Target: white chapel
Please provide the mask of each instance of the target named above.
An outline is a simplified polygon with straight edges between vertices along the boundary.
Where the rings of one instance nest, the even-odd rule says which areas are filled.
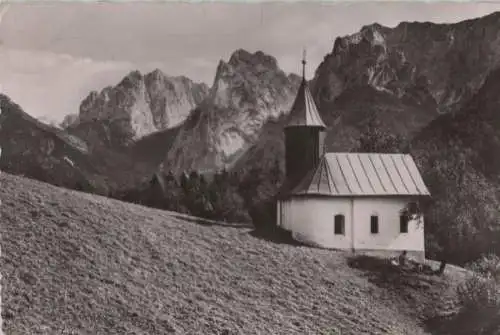
[[[355,252],[385,255],[389,256],[404,251],[418,259],[425,259],[424,232],[424,219],[422,215],[414,215],[420,198],[431,196],[412,157],[407,154],[352,153],[324,153],[324,144],[326,127],[319,114],[308,87],[303,70],[302,82],[290,113],[288,123],[285,128],[286,180],[278,195],[277,208],[277,226],[290,232],[293,238],[303,243],[325,248],[351,250]]]

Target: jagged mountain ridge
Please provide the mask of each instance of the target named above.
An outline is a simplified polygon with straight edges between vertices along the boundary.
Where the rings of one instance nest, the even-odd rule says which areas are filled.
[[[358,139],[369,119],[376,118],[384,130],[410,138],[441,113],[455,111],[477,91],[489,71],[498,64],[499,35],[497,29],[499,12],[485,17],[453,24],[413,23],[403,22],[393,29],[376,24],[364,27],[357,33],[336,39],[331,52],[319,66],[310,85],[321,115],[329,127],[326,145],[327,151],[354,150],[358,144]],[[163,168],[177,172],[188,170],[206,171],[232,166],[272,166],[271,161],[283,159],[282,133],[283,116],[290,109],[300,79],[297,75],[285,75],[279,68],[275,59],[261,52],[252,53],[238,49],[228,61],[219,63],[212,87],[206,89],[204,97],[178,126],[157,132],[151,124],[161,124],[161,118],[137,117],[134,124],[147,125],[139,127],[144,134],[150,131],[148,143],[166,143],[160,150],[149,150],[149,160],[158,164],[163,159]],[[114,147],[132,143],[139,144],[143,142],[131,126],[133,117],[119,118],[119,114],[110,109],[100,114],[103,118],[93,119],[68,127],[68,131],[86,140],[89,144],[98,143]],[[135,102],[134,93],[147,91],[146,77],[157,83],[161,82],[157,71],[146,76],[134,71],[123,80],[116,94],[124,107],[128,101]],[[109,95],[105,88],[96,102],[104,103]],[[156,92],[160,97],[165,87],[158,83]],[[158,159],[151,156],[167,156]]]
[[[98,143],[108,145],[128,145],[141,138],[155,132],[175,127],[184,121],[192,109],[200,103],[208,94],[208,85],[201,83],[196,83],[183,76],[171,77],[166,75],[158,69],[144,75],[137,71],[131,71],[116,87],[108,86],[100,92],[93,91],[82,101],[78,117],[68,117],[65,121],[67,129],[92,143]]]
[[[381,91],[388,92],[406,100],[415,100],[424,103],[437,103],[441,112],[456,110],[478,90],[488,73],[500,64],[500,36],[499,32],[500,11],[483,17],[451,24],[438,24],[427,22],[403,22],[394,28],[388,28],[376,23],[362,28],[359,32],[352,35],[336,38],[332,51],[317,69],[315,77],[315,90],[320,108],[326,106],[346,88],[369,85]]]
[[[358,33],[336,39],[331,53],[327,55],[317,69],[314,77],[311,81],[311,90],[321,115],[328,126],[326,145],[327,151],[351,151],[357,148],[359,138],[369,120],[377,119],[383,130],[410,139],[430,122],[441,114],[456,111],[476,93],[491,70],[500,65],[500,12],[483,17],[451,24],[442,24],[411,22],[403,22],[393,29],[376,24],[363,27]],[[272,166],[272,160],[284,161],[284,149],[281,131],[284,123],[271,125],[272,133],[265,136],[236,163],[236,170],[247,169],[253,166]]]
[[[234,52],[228,62],[220,60],[213,85],[208,96],[193,112],[182,126],[164,162],[165,169],[177,172],[188,170],[216,170],[231,164],[250,146],[257,141],[263,126],[269,119],[275,119],[288,112],[295,97],[300,81],[300,77],[294,74],[285,74],[279,67],[275,58],[260,51],[253,53],[241,49]]]

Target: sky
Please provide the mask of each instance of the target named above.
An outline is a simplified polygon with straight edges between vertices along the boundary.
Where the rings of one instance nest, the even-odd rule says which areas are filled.
[[[93,89],[98,91],[106,86],[117,84],[128,72],[137,69],[144,73],[158,68],[169,75],[184,75],[195,81],[202,81],[211,86],[219,60],[228,60],[233,51],[241,48],[251,52],[260,50],[275,57],[283,71],[299,73],[303,47],[307,49],[307,73],[311,76],[325,55],[331,51],[336,37],[356,33],[362,26],[376,22],[392,28],[402,21],[427,21],[439,23],[456,22],[489,14],[500,10],[500,2],[433,3],[425,2],[361,2],[357,1],[330,3],[310,2],[288,3],[283,2],[238,4],[234,3],[198,3],[178,2],[174,3],[134,2],[123,3],[103,2],[85,3],[40,1],[42,2],[11,3],[0,19],[0,89],[7,94],[28,113],[36,117],[59,121],[67,114],[78,113],[80,103]]]

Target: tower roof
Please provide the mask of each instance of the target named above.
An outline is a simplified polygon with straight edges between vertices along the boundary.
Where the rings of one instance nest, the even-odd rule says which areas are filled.
[[[305,76],[305,53],[302,62],[303,66],[302,81],[289,115],[289,120],[286,127],[303,126],[327,128],[326,127],[319,114],[315,103],[310,92]]]

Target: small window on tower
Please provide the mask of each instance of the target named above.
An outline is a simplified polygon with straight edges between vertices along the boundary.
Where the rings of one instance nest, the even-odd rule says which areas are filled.
[[[372,215],[370,219],[370,223],[371,233],[374,234],[378,234],[379,230],[379,225],[378,216],[376,215]]]
[[[340,215],[335,215],[334,220],[334,229],[335,235],[344,235],[345,233],[345,219],[344,215],[342,215],[338,214]]]
[[[405,214],[401,214],[400,217],[400,233],[408,233],[408,223],[409,219],[407,215]]]

